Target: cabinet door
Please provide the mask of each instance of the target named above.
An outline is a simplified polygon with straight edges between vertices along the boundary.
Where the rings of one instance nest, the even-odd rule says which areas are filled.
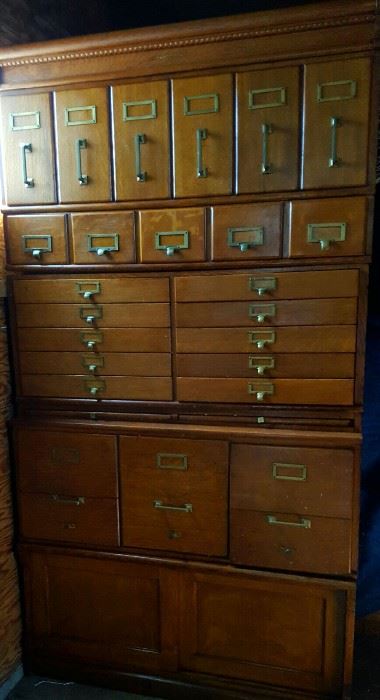
[[[272,70],[244,72],[237,75],[237,126],[238,130],[237,139],[238,146],[237,177],[239,193],[258,192],[267,192],[279,190],[295,190],[298,184],[299,102],[299,67],[292,67]]]
[[[180,197],[196,195],[227,194],[232,193],[232,75],[226,74],[196,78],[173,80],[175,178],[174,179],[175,197]]]
[[[107,93],[105,88],[92,88],[94,89],[61,91],[55,94],[56,123],[57,135],[59,199],[62,202],[79,202],[108,201],[111,197],[108,112],[107,111]]]
[[[115,147],[115,179],[117,200],[162,198],[170,196],[169,171],[168,84],[164,81],[114,86],[112,90],[113,100],[113,123]]]
[[[367,181],[367,162],[370,80],[370,59],[358,59],[306,65],[305,77],[305,134],[303,184],[304,189],[323,187],[341,187],[353,185],[364,185]]]
[[[3,156],[5,197],[7,205],[20,204],[50,204],[56,201],[51,127],[50,99],[48,94],[28,94],[30,95],[7,96],[2,98],[1,107],[1,133]]]

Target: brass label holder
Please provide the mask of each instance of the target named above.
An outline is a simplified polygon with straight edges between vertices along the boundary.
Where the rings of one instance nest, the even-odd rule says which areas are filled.
[[[270,88],[253,89],[248,91],[248,109],[250,110],[272,108],[276,107],[280,107],[286,104],[287,100],[287,93],[286,88],[282,87],[272,87]],[[255,97],[261,95],[270,95],[271,93],[275,96],[277,92],[277,98],[270,102],[264,103],[259,103],[255,102]]]
[[[231,248],[239,248],[241,252],[246,252],[251,248],[260,246],[264,244],[264,228],[260,225],[255,227],[236,227],[228,228],[227,233],[227,245]],[[240,233],[245,235],[240,237],[244,240],[237,239]]]

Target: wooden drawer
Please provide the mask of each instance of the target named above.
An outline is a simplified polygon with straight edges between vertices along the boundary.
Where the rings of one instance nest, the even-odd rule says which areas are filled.
[[[5,218],[7,253],[9,265],[37,265],[64,264],[68,263],[65,217],[64,213],[49,215],[9,216]]]
[[[19,328],[18,333],[19,348],[23,351],[57,351],[58,349],[83,352],[85,350],[105,352],[170,352],[170,336],[168,330],[160,328],[104,329],[100,330],[94,329],[86,329],[82,330],[74,328],[59,329],[31,328]]]
[[[67,327],[89,328],[94,327],[98,328],[129,327],[168,327],[170,322],[169,313],[169,305],[165,303],[149,303],[101,304],[30,304],[18,304],[17,309],[17,323],[19,327],[29,327],[33,328],[42,327],[58,328]]]
[[[271,511],[266,513],[246,510],[232,509],[230,516],[230,556],[232,561],[237,564],[302,572],[336,575],[349,574],[351,570],[351,539],[352,525],[350,520],[314,516],[306,517],[289,513]]]
[[[357,310],[357,298],[347,298],[340,299],[314,299],[270,302],[266,301],[242,302],[179,303],[176,307],[177,326],[184,327],[263,326],[282,326],[332,324],[356,324]]]
[[[205,354],[201,353],[187,354],[178,354],[176,360],[177,374],[181,377],[249,377],[256,378],[260,376],[278,378],[334,378],[341,379],[354,377],[355,367],[355,355],[347,353],[334,353],[272,354],[265,355],[255,354]],[[62,353],[58,356],[61,358],[66,353]],[[34,353],[23,353],[23,355],[30,355]],[[26,361],[21,358],[21,365]]]
[[[32,497],[30,494],[20,494],[19,499],[20,521],[20,530],[23,538],[75,543],[82,543],[88,545],[101,545],[118,546],[119,542],[118,527],[118,513],[117,500],[110,498],[90,498],[79,496],[64,496],[60,494],[38,494],[34,493]]]
[[[348,197],[322,200],[295,201],[290,204],[290,227],[289,256],[294,257],[322,257],[360,255],[365,254],[366,250],[367,226],[367,199],[363,197]]]
[[[82,303],[124,303],[147,302],[169,302],[169,284],[167,278],[123,277],[100,277],[87,276],[86,278],[70,278],[54,277],[47,279],[34,279],[14,280],[13,285],[14,295],[16,303]]]
[[[20,490],[31,493],[56,493],[67,496],[77,493],[87,497],[117,497],[116,472],[117,468],[116,447],[116,440],[113,436],[95,435],[65,432],[18,429],[15,435],[18,471],[18,485]]]
[[[242,260],[269,257],[279,257],[282,249],[282,204],[262,204],[235,205],[229,206],[217,206],[211,208],[211,259],[215,261],[222,260]]]
[[[67,398],[115,399],[122,400],[163,400],[172,400],[172,383],[169,377],[136,377],[114,376],[105,378],[73,375],[23,375],[21,379],[23,396],[33,396]]]
[[[335,270],[296,272],[264,271],[250,273],[228,274],[210,274],[175,277],[175,296],[177,302],[258,300],[275,299],[305,299],[350,297],[357,296],[359,279],[358,270]]]
[[[290,512],[294,514],[326,516],[333,518],[351,518],[353,497],[353,453],[348,450],[339,450],[298,447],[286,447],[234,444],[231,450],[231,507],[236,510]]]
[[[211,378],[178,377],[177,382],[177,394],[180,401],[222,402],[233,403],[281,404],[342,405],[352,405],[353,401],[354,381],[346,379],[277,379],[273,380],[253,379]]]
[[[139,243],[140,259],[142,263],[157,262],[162,263],[200,261],[205,260],[205,213],[203,208],[193,208],[189,209],[139,211]]]
[[[83,352],[20,352],[19,361],[21,374],[81,374],[85,372],[99,374],[103,376],[116,375],[141,376],[171,376],[171,357],[169,353],[109,353],[103,354],[86,352],[83,347]]]
[[[90,213],[72,214],[71,219],[73,246],[73,263],[78,264],[106,264],[111,262],[118,263],[135,263],[135,233],[134,212],[108,212],[106,213]]]
[[[160,438],[121,437],[120,442],[122,530],[122,541],[125,546],[142,547],[209,555],[222,556],[227,554],[228,443],[219,441]]]

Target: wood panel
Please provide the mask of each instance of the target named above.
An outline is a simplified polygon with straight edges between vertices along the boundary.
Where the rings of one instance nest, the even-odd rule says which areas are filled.
[[[87,275],[80,277],[57,277],[33,279],[17,279],[13,281],[14,296],[16,303],[78,303],[85,300],[86,291],[91,302],[111,303],[154,302],[162,302],[169,301],[169,288],[168,279],[164,277],[158,278],[139,276],[110,277]]]
[[[279,257],[282,249],[282,205],[278,203],[265,203],[261,204],[239,204],[211,207],[211,260],[215,261],[224,260],[246,260],[265,257]]]
[[[139,212],[139,253],[140,261],[144,263],[153,262],[193,262],[205,260],[206,255],[205,248],[205,213],[203,208],[189,208],[185,209],[170,209],[142,211]]]
[[[14,215],[6,218],[6,236],[7,256],[10,264],[21,265],[35,265],[66,264],[68,259],[66,225],[65,216],[61,214],[43,214],[41,215]]]
[[[107,398],[125,400],[172,400],[172,383],[170,378],[164,377],[107,376],[105,379],[98,377],[63,375],[22,375],[22,395],[27,396],[56,397],[58,398],[71,397],[97,399]]]
[[[56,351],[60,349],[68,351],[98,350],[102,352],[170,352],[170,339],[169,332],[165,329],[150,328],[110,329],[95,330],[88,329],[82,330],[73,328],[57,329],[30,328],[26,329],[20,328],[18,332],[19,349],[23,351]]]
[[[134,212],[108,212],[104,213],[91,213],[71,214],[73,249],[73,263],[82,264],[129,263],[135,262],[136,256],[135,249]]]
[[[71,327],[86,328],[94,326],[98,328],[165,327],[169,327],[169,305],[165,303],[148,303],[103,304],[49,304],[18,304],[17,309],[17,323],[20,328],[27,327],[33,328],[46,327],[54,328]]]
[[[97,367],[91,371],[102,376],[117,375],[140,376],[171,376],[171,357],[169,353],[133,353],[123,352],[102,354],[98,353],[87,353],[83,347],[83,353],[62,351],[52,352],[20,352],[19,361],[21,374],[79,374],[86,371],[91,375],[90,365]]]

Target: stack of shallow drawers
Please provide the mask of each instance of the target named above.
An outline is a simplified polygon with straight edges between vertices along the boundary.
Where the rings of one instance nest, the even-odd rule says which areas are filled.
[[[82,40],[14,50],[0,55],[5,93],[1,100],[6,203],[5,213],[17,415],[14,430],[22,561],[25,579],[26,647],[28,662],[36,671],[120,682],[139,693],[148,690],[160,696],[226,697],[347,698],[350,681],[357,545],[359,463],[366,301],[374,184],[371,150],[375,139],[372,65],[375,18],[375,0],[349,0],[290,10]]]

